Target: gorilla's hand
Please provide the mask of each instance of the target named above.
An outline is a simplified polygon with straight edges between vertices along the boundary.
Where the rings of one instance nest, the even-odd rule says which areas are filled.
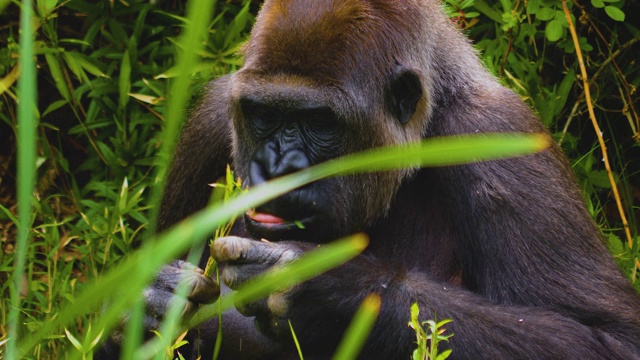
[[[232,289],[236,289],[239,285],[272,268],[283,266],[299,258],[304,252],[303,248],[312,247],[308,244],[295,242],[266,242],[231,236],[230,237],[220,238],[215,241],[212,248],[212,254],[217,261],[225,263],[221,276],[221,280]],[[237,310],[244,316],[256,316],[256,324],[264,334],[277,336],[281,335],[281,331],[289,331],[287,326],[283,324],[289,310],[291,296],[299,289],[300,285],[295,287],[271,294],[267,298],[251,303],[237,306]]]
[[[207,304],[212,303],[217,300],[220,293],[219,287],[212,278],[205,277],[203,271],[196,266],[181,260],[177,260],[163,267],[157,275],[153,283],[145,290],[144,295],[147,310],[147,314],[160,321],[163,315],[167,310],[170,302],[184,300],[184,314],[190,314],[197,304]],[[185,283],[186,289],[186,299],[178,297],[175,293],[181,283]]]
[[[205,277],[201,269],[185,261],[177,260],[163,267],[156,276],[153,282],[144,290],[143,295],[145,306],[145,330],[157,330],[171,303],[178,302],[182,303],[183,309],[183,319],[188,318],[194,311],[198,304],[208,304],[217,300],[221,291],[217,283],[210,278]],[[117,343],[121,343],[123,325],[116,330],[112,338]],[[179,296],[175,293],[182,282],[187,286],[185,296]],[[124,317],[122,325],[126,323],[128,316]]]

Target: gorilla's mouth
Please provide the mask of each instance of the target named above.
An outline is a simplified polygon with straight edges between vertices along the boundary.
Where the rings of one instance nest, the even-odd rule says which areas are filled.
[[[259,223],[266,224],[283,224],[286,222],[284,219],[274,215],[266,213],[258,212],[254,209],[252,209],[247,212],[247,216],[252,220]]]
[[[276,215],[253,209],[245,213],[245,224],[249,232],[254,236],[272,241],[285,240],[299,240],[305,230],[313,226],[317,219],[315,215],[307,216],[301,219],[291,220],[287,220]]]

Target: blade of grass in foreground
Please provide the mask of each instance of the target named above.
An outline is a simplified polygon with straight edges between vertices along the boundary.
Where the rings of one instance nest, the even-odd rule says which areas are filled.
[[[10,3],[10,0],[0,0],[0,13],[1,15],[7,5]]]
[[[176,63],[177,75],[172,84],[167,106],[168,110],[165,120],[165,126],[161,135],[162,147],[160,151],[158,165],[156,171],[156,176],[159,181],[152,190],[151,203],[158,204],[164,187],[166,170],[174,151],[175,145],[179,132],[181,121],[184,117],[187,102],[190,97],[192,88],[191,83],[191,76],[198,60],[198,53],[203,47],[204,39],[207,34],[207,27],[217,1],[187,1],[187,21],[185,30],[179,39],[180,48],[176,57]],[[152,207],[147,234],[155,234],[157,217],[160,207]]]
[[[381,299],[379,295],[375,294],[369,294],[364,300],[354,317],[349,327],[345,333],[337,350],[333,358],[335,360],[346,360],[355,359],[360,352],[368,336],[372,329],[379,314],[381,306]]]
[[[152,190],[151,203],[158,204],[164,187],[166,169],[172,154],[179,130],[181,121],[184,117],[186,104],[190,96],[191,88],[191,76],[198,61],[198,52],[203,48],[209,22],[217,1],[211,0],[207,1],[187,1],[185,28],[178,40],[179,46],[176,57],[176,65],[177,75],[171,85],[171,92],[168,101],[168,109],[165,126],[161,135],[163,145],[160,154],[156,172],[158,181]],[[159,329],[159,338],[169,341],[174,338],[176,328],[175,324],[179,324],[182,311],[179,304],[174,303],[167,311]],[[151,209],[150,220],[147,230],[147,234],[155,234],[159,205]],[[136,344],[130,343],[123,355],[126,357],[133,356],[132,351],[140,346],[140,342]],[[178,294],[186,293],[186,286],[178,289]],[[140,331],[134,327],[129,327],[130,331]],[[141,311],[142,307],[136,307],[137,311]]]
[[[245,194],[225,204],[215,204],[183,221],[156,238],[148,240],[139,250],[132,254],[116,268],[109,271],[100,279],[87,285],[82,293],[78,295],[74,304],[66,306],[54,320],[46,322],[40,331],[21,342],[20,352],[23,356],[53,330],[70,322],[77,316],[95,311],[102,302],[118,290],[127,289],[101,317],[99,323],[104,326],[92,326],[93,329],[109,328],[128,305],[138,297],[144,287],[152,278],[161,266],[185,251],[196,242],[200,243],[212,233],[215,228],[250,209],[294,189],[323,178],[339,175],[404,168],[408,166],[438,166],[460,164],[464,162],[511,157],[536,152],[547,147],[550,141],[547,135],[502,135],[477,135],[444,139],[431,139],[421,143],[386,149],[378,149],[333,160],[269,182],[254,188]],[[149,263],[149,268],[141,269],[136,264],[143,259]]]
[[[18,235],[14,256],[12,285],[10,290],[11,298],[11,308],[8,321],[8,340],[6,347],[5,359],[12,360],[17,358],[17,345],[21,306],[20,290],[23,284],[24,270],[26,261],[27,247],[29,243],[32,207],[32,194],[34,186],[35,170],[36,119],[35,115],[37,88],[35,77],[36,72],[33,49],[32,0],[23,0],[21,8],[20,31],[20,65],[21,73],[18,83],[18,119],[17,134],[18,138],[17,171],[18,175],[17,188],[18,218]]]

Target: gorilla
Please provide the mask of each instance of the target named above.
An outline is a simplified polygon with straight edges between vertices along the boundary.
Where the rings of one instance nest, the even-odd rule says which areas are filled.
[[[418,302],[423,318],[453,319],[446,330],[454,335],[447,344],[454,359],[640,359],[640,298],[613,262],[599,231],[586,208],[568,162],[556,145],[538,154],[510,159],[436,168],[418,168],[329,178],[304,186],[248,212],[234,227],[233,236],[216,241],[212,255],[224,262],[222,292],[229,291],[255,275],[290,262],[311,249],[345,235],[361,232],[368,235],[371,243],[365,252],[342,266],[284,292],[223,314],[221,358],[294,358],[296,353],[287,322],[291,320],[303,353],[309,358],[330,358],[358,306],[368,294],[377,293],[382,299],[381,312],[360,356],[370,359],[408,359],[415,347],[415,334],[407,325],[411,303]],[[210,82],[183,131],[170,169],[158,227],[163,230],[207,205],[211,190],[208,185],[223,175],[228,162],[250,187],[339,156],[377,147],[402,144],[435,137],[482,133],[546,133],[546,129],[517,95],[502,86],[484,67],[470,43],[446,16],[437,0],[266,0],[244,49],[245,63],[237,73]],[[172,275],[197,271],[195,267],[179,261],[166,266],[145,294],[151,319],[162,317],[162,307],[172,295]],[[214,319],[191,331],[189,355],[210,358],[219,321]],[[203,293],[196,287],[218,287],[212,280],[194,280],[194,293]],[[193,303],[216,300],[190,296]]]

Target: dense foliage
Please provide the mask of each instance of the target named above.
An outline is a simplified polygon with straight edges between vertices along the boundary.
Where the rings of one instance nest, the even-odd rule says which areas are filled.
[[[38,90],[37,107],[37,171],[32,234],[21,293],[23,332],[38,330],[44,322],[56,317],[61,307],[74,302],[80,288],[122,259],[143,241],[153,215],[154,199],[150,194],[157,177],[154,168],[161,143],[158,133],[164,127],[169,90],[176,75],[175,58],[181,47],[175,40],[186,22],[183,1],[72,1],[40,0],[35,3],[35,54]],[[640,4],[634,1],[613,1],[505,0],[491,4],[482,0],[447,0],[448,16],[473,39],[490,70],[531,105],[570,157],[588,205],[620,267],[639,290],[640,248],[640,119],[638,115],[640,75],[636,54],[640,51],[640,19],[632,15],[640,12]],[[1,1],[0,6],[0,233],[0,348],[7,338],[7,318],[10,311],[9,292],[13,268],[16,233],[17,94],[16,81],[20,76],[18,34],[21,1]],[[234,71],[243,63],[239,52],[260,2],[244,0],[217,3],[199,63],[192,70],[194,95],[208,79]],[[40,343],[31,355],[36,358],[57,358],[71,346],[91,354],[91,339],[79,341],[89,325],[90,318],[79,318],[73,327],[61,328]],[[604,140],[609,164],[605,163],[599,140]]]

